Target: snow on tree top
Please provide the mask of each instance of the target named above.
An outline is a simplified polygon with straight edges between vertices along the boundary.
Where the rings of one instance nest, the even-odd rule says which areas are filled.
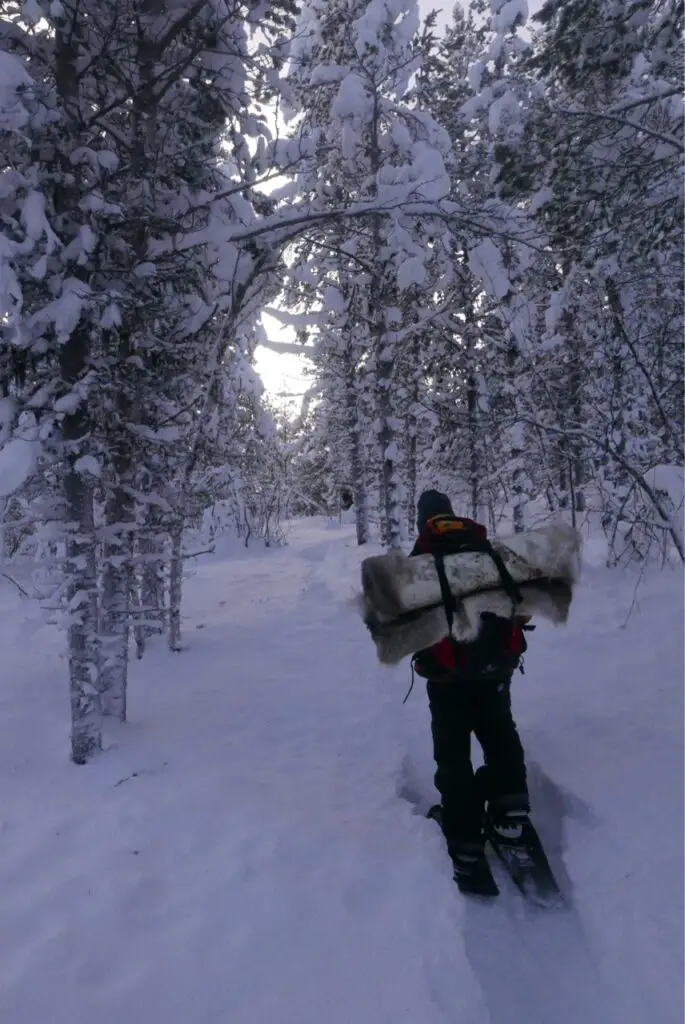
[[[33,84],[30,76],[20,61],[11,54],[3,50],[0,50],[0,96],[4,102],[8,98],[6,94],[17,90],[22,87],[29,87]]]
[[[362,16],[355,21],[356,39],[355,45],[357,53],[360,57],[369,51],[374,52],[380,48],[384,28],[391,24],[393,28],[393,41],[396,46],[410,45],[419,28],[419,20],[418,5],[410,0],[371,0]]]
[[[526,0],[491,0],[491,5],[493,12],[491,23],[492,30],[500,35],[504,35],[525,24],[528,18],[528,5]]]
[[[370,107],[371,99],[364,80],[356,72],[351,72],[343,79],[331,108],[332,117],[343,119],[348,118],[361,119],[365,111]]]
[[[4,50],[0,50],[0,130],[15,131],[28,123],[29,116],[18,94],[20,89],[32,87],[32,80],[19,60]]]
[[[322,64],[314,67],[310,77],[310,84],[313,86],[319,86],[339,83],[345,77],[346,69],[336,64]]]

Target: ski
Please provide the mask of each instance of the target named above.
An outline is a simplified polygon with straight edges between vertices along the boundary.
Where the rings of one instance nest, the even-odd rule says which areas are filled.
[[[486,838],[512,880],[525,898],[536,905],[547,908],[563,906],[564,901],[563,896],[552,870],[537,831],[529,820],[502,828],[498,828],[486,817],[485,830]]]

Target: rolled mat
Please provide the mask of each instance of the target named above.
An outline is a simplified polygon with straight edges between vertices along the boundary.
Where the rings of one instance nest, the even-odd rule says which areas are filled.
[[[455,639],[462,641],[474,639],[480,626],[480,613],[489,612],[507,617],[513,614],[543,617],[556,624],[566,623],[573,594],[573,587],[580,574],[581,537],[577,530],[567,523],[559,522],[491,541],[520,592],[523,601],[515,603],[504,589],[499,568],[486,552],[466,552],[444,556],[445,575],[451,592],[457,600],[453,628]],[[362,564],[362,593],[359,609],[375,643],[380,663],[395,665],[405,657],[442,639],[449,631],[434,557],[430,554],[411,557],[394,551],[387,554],[366,558]]]

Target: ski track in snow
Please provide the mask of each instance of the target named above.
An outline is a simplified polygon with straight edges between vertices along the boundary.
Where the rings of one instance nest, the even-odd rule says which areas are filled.
[[[409,670],[377,667],[371,642],[349,607],[361,557],[350,531],[312,522],[293,525],[288,549],[202,559],[186,586],[184,633],[189,650],[172,656],[158,643],[131,671],[130,723],[110,730],[107,753],[85,769],[66,762],[66,672],[56,631],[25,624],[34,611],[8,583],[0,588],[3,667],[0,689],[0,1020],[9,1024],[354,1024],[682,1024],[682,603],[679,573],[647,575],[627,624],[636,578],[589,567],[566,629],[541,626],[532,637],[525,676],[515,679],[514,706],[529,759],[534,815],[570,905],[559,912],[526,906],[496,865],[503,895],[491,906],[464,899],[456,891],[439,830],[422,815],[435,797],[427,704],[421,681],[404,707]]]

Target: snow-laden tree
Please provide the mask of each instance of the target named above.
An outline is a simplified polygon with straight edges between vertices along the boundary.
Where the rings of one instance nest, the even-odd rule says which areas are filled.
[[[533,342],[531,322],[536,314],[523,286],[539,242],[538,233],[519,204],[511,206],[511,196],[498,181],[498,154],[504,140],[517,140],[522,132],[522,100],[530,86],[520,68],[527,46],[516,33],[523,17],[518,6],[509,4],[503,12],[496,11],[489,26],[477,12],[455,8],[452,22],[433,49],[419,76],[415,90],[449,134],[452,145],[447,161],[451,198],[483,213],[453,229],[449,244],[450,275],[444,275],[435,299],[439,314],[433,318],[428,347],[421,353],[430,385],[422,401],[434,416],[431,447],[422,460],[424,483],[441,481],[450,489],[460,507],[476,516],[487,515],[494,526],[503,505],[509,504],[517,528],[523,528],[525,506],[534,489],[523,463],[526,440],[517,397]],[[487,217],[492,217],[493,230],[483,230]]]
[[[541,85],[529,121],[528,148],[539,155],[529,182],[538,216],[556,252],[556,287],[552,289],[545,346],[547,364],[565,365],[556,393],[557,417],[547,416],[547,433],[569,468],[567,480],[576,491],[591,472],[604,502],[604,518],[616,558],[624,551],[643,556],[668,521],[648,480],[654,466],[683,463],[683,394],[681,369],[683,302],[682,230],[683,108],[681,90],[683,52],[681,4],[634,1],[618,6],[603,2],[546,3],[538,17],[541,24],[530,66]],[[530,419],[539,422],[539,406],[530,410]],[[555,367],[551,365],[544,384],[552,381]],[[678,533],[668,532],[678,548]]]
[[[678,82],[682,48],[675,5],[578,3],[547,4],[540,16],[546,26],[531,44],[518,37],[526,5],[495,3],[488,28],[456,12],[454,30],[447,33],[426,74],[433,111],[449,131],[453,145],[449,167],[453,188],[478,197],[486,210],[495,202],[509,204],[533,231],[527,254],[514,237],[510,246],[454,232],[454,261],[460,272],[461,296],[454,290],[453,320],[435,339],[434,387],[427,399],[439,420],[454,427],[448,439],[437,432],[432,477],[447,463],[459,491],[472,464],[471,481],[480,480],[497,505],[505,501],[521,526],[528,501],[544,499],[551,510],[568,508],[573,519],[586,508],[589,483],[595,513],[598,501],[617,558],[623,550],[644,555],[651,538],[666,530],[678,546],[663,505],[650,484],[653,466],[682,464],[682,341],[674,326],[682,321],[681,193],[682,109]],[[475,93],[464,102],[465,78]],[[485,472],[489,452],[495,463]]]
[[[98,239],[91,225],[89,202],[95,180],[105,172],[111,156],[105,143],[91,165],[79,156],[87,152],[86,135],[77,113],[74,92],[78,87],[71,63],[74,55],[59,25],[53,35],[29,31],[16,19],[2,25],[14,51],[21,53],[23,60],[8,51],[2,54],[2,114],[4,198],[2,274],[4,366],[10,370],[6,384],[12,403],[13,439],[3,450],[4,459],[28,428],[59,458],[66,545],[66,602],[68,621],[74,759],[83,763],[100,743],[97,630],[97,581],[93,486],[98,464],[91,453],[91,424],[82,398],[92,380],[88,364],[92,301],[89,275],[84,268]],[[15,122],[18,108],[27,111],[22,123]],[[62,445],[53,446],[57,429]],[[19,8],[8,11],[18,19]],[[73,119],[73,134],[66,126]]]
[[[400,545],[404,516],[404,449],[400,416],[396,407],[397,369],[403,353],[411,347],[422,305],[431,304],[428,266],[436,233],[419,217],[403,212],[400,201],[437,201],[447,194],[444,162],[448,139],[431,116],[407,99],[410,83],[420,64],[419,25],[416,5],[408,0],[358,0],[355,4],[315,2],[306,6],[301,23],[303,38],[294,54],[290,82],[298,133],[316,141],[314,160],[297,175],[298,187],[320,211],[360,202],[398,204],[391,213],[324,227],[320,232],[311,232],[292,263],[289,302],[322,309],[321,324],[314,346],[314,358],[322,378],[328,381],[337,401],[336,420],[355,499],[359,544],[368,539],[367,493],[377,492],[382,534],[388,546]],[[371,431],[376,440],[370,461],[364,440]]]
[[[198,439],[213,405],[213,382],[234,338],[257,313],[260,288],[276,257],[268,246],[229,243],[230,225],[247,225],[257,217],[252,195],[258,153],[250,140],[264,144],[268,130],[258,107],[273,92],[273,76],[281,61],[279,24],[289,18],[287,5],[180,4],[170,11],[162,3],[111,3],[10,6],[2,27],[3,61],[0,125],[7,148],[3,249],[3,366],[10,381],[14,438],[31,429],[53,463],[63,497],[74,761],[84,762],[100,744],[100,714],[108,712],[124,717],[135,530],[141,522],[172,537],[172,590],[180,588],[180,540]],[[161,510],[161,522],[150,524],[149,509]],[[251,19],[261,38],[251,42]]]
[[[377,510],[385,542],[396,547],[420,485],[451,480],[472,513],[511,511],[519,528],[531,498],[579,513],[588,497],[601,500],[616,559],[625,551],[644,555],[654,537],[668,535],[683,549],[664,490],[665,466],[682,465],[682,5],[666,1],[548,0],[532,45],[521,38],[525,3],[495,0],[487,27],[459,15],[439,48],[409,0],[311,0],[295,30],[293,0],[182,0],[174,5],[128,0],[5,3],[0,28],[0,498],[15,541],[32,516],[61,523],[45,541],[64,554],[62,588],[69,640],[73,758],[83,763],[99,747],[102,714],[125,717],[128,646],[132,623],[141,651],[148,630],[167,624],[173,649],[178,649],[184,530],[202,520],[206,503],[231,502],[241,523],[267,537],[294,484],[289,448],[264,410],[250,373],[258,316],[280,290],[296,315],[305,314],[319,396],[306,415],[300,452],[316,458],[317,487],[298,500],[328,502],[328,493],[354,490],[361,543]],[[270,139],[285,93],[293,115],[290,139]],[[286,183],[268,194],[263,185],[280,174]]]

